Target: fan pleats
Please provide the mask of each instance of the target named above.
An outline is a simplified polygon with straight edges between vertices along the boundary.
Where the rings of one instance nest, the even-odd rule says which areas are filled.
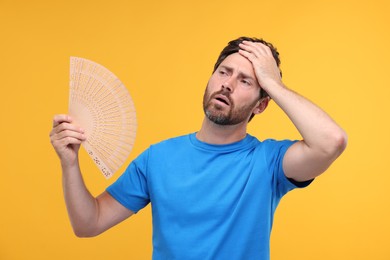
[[[121,81],[111,72],[102,66],[92,61],[83,58],[75,57],[71,57],[70,64],[70,83],[69,114],[73,117],[76,124],[85,129],[86,141],[82,145],[106,178],[111,177],[123,164],[128,157],[134,144],[137,125],[135,108],[131,97],[128,91]]]

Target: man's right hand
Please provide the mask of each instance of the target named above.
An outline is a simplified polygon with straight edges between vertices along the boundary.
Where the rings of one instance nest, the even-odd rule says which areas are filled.
[[[68,115],[63,114],[54,116],[53,121],[53,127],[50,133],[50,139],[53,146],[55,150],[61,161],[62,166],[72,166],[76,164],[78,159],[78,153],[81,143],[86,140],[83,129],[79,127],[72,124],[72,118]]]

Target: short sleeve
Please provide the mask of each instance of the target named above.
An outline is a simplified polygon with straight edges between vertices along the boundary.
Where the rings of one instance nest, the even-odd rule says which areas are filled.
[[[297,141],[287,140],[280,141],[272,140],[267,140],[267,149],[266,153],[269,171],[273,174],[273,180],[274,192],[277,198],[279,199],[288,192],[296,188],[303,188],[309,185],[313,181],[311,180],[304,182],[297,182],[291,179],[287,178],[284,172],[283,167],[283,159],[285,154],[289,147]]]
[[[147,205],[150,201],[146,175],[147,171],[148,150],[146,150],[128,166],[126,170],[113,184],[109,186],[106,190],[109,194],[121,204],[128,209],[136,213]]]

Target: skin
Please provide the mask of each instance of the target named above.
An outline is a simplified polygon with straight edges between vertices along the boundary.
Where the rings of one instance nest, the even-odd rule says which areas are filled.
[[[269,48],[263,44],[244,41],[240,46],[241,50],[237,53],[229,55],[220,65],[210,78],[204,96],[204,107],[206,115],[203,121],[201,128],[197,133],[197,138],[202,141],[213,144],[227,144],[241,140],[246,136],[248,120],[252,113],[256,115],[262,113],[268,105],[269,98],[259,99],[259,87],[263,88],[280,108],[285,112],[300,133],[303,139],[290,147],[285,154],[283,161],[283,166],[286,176],[297,181],[304,181],[312,179],[323,173],[342,152],[346,148],[347,138],[346,133],[320,108],[305,98],[286,87],[281,80],[279,70]],[[79,166],[78,153],[80,145],[85,139],[82,129],[72,124],[72,118],[67,115],[56,115],[53,120],[53,128],[50,134],[51,142],[61,161],[64,196],[70,220],[76,235],[82,237],[96,236],[134,214],[124,207],[114,199],[105,191],[97,197],[93,197],[85,186]],[[221,97],[229,104],[222,102]],[[225,123],[221,125],[221,117]]]
[[[249,67],[241,66],[239,62],[246,61],[241,58],[239,54],[234,54],[227,57],[213,74],[206,88],[203,101],[204,111],[207,118],[217,124],[224,125],[233,125],[241,123],[248,119],[260,99],[260,92],[252,92],[260,87],[256,83],[256,79],[251,76],[252,69]],[[241,102],[237,103],[233,98],[238,95],[232,96],[233,92],[238,92],[248,100],[245,104]],[[236,77],[234,71],[238,69],[237,80],[233,78]]]
[[[323,173],[344,150],[347,143],[347,136],[343,129],[334,122],[324,111],[307,99],[289,89],[282,83],[279,71],[272,57],[271,50],[263,44],[244,41],[240,46],[241,50],[239,52],[242,56],[246,58],[252,63],[258,82],[275,102],[287,115],[298,130],[303,138],[303,140],[292,145],[286,152],[283,162],[283,168],[287,177],[291,178],[297,181],[304,181],[312,179]]]
[[[95,236],[131,216],[134,213],[124,207],[114,199],[106,192],[104,192],[95,198],[91,194],[85,186],[80,170],[78,157],[78,153],[81,142],[85,140],[84,130],[72,124],[72,118],[67,115],[56,115],[53,119],[53,128],[50,134],[51,142],[59,157],[61,162],[63,190],[69,217],[75,234],[79,237],[88,237]]]
[[[201,129],[197,134],[197,138],[205,142],[213,144],[225,144],[235,142],[241,140],[246,136],[248,120],[252,113],[256,115],[264,111],[268,104],[269,98],[259,99],[259,90],[260,86],[256,78],[251,62],[239,53],[235,53],[228,56],[220,65],[210,78],[206,90],[204,103],[209,110],[211,114],[218,114],[226,116],[233,113],[234,123],[223,125],[213,122],[209,117],[205,116]],[[213,97],[211,93],[217,93],[221,90],[229,96],[230,104],[227,105],[217,100],[218,96]]]

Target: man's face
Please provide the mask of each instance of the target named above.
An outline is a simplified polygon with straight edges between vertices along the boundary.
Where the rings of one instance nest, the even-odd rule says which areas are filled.
[[[222,125],[235,125],[244,122],[248,122],[249,117],[255,110],[259,103],[260,87],[257,81],[251,62],[237,52],[228,56],[218,67],[211,77],[206,88],[203,99],[203,105],[204,111],[208,119],[217,124]]]

